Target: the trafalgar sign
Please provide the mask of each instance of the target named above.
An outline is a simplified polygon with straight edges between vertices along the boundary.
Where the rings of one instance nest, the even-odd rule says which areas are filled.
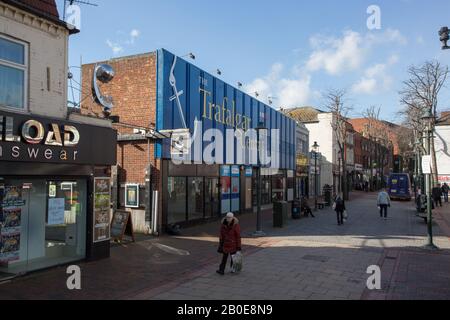
[[[195,67],[188,65],[168,52],[162,51],[159,56],[168,58],[159,64],[164,66],[162,75],[165,85],[161,86],[162,107],[158,113],[160,120],[159,131],[171,133],[170,150],[170,155],[166,153],[166,157],[171,159],[174,164],[191,164],[250,165],[268,167],[276,169],[281,169],[281,156],[286,158],[289,151],[294,155],[294,147],[288,151],[287,141],[292,139],[293,135],[287,134],[287,130],[280,130],[283,122],[286,127],[290,125],[289,120],[283,115],[257,101],[217,79],[212,78],[204,73],[194,71]],[[257,124],[259,129],[254,128]]]
[[[103,134],[106,140],[114,137],[107,128],[98,128],[90,126],[70,123],[58,120],[11,113],[0,113],[0,160],[5,161],[36,162],[61,163],[86,164],[108,164],[115,161],[107,151],[105,154],[93,154],[94,146],[96,143],[100,144],[96,135]],[[90,137],[89,139],[83,138],[83,134]],[[111,143],[116,142],[112,138]]]

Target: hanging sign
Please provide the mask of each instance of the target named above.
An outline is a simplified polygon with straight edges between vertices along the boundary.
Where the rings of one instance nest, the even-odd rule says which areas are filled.
[[[429,155],[425,155],[427,156],[422,156],[422,170],[424,174],[431,174],[431,156]]]

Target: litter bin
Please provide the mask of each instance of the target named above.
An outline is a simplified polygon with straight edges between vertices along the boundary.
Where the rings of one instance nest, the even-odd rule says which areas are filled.
[[[279,201],[281,202],[276,202],[274,203],[273,216],[273,227],[276,228],[282,228],[284,224],[284,217],[286,217],[288,212],[288,202],[284,201]]]
[[[301,217],[301,202],[297,200],[294,200],[292,203],[292,219],[300,219]]]

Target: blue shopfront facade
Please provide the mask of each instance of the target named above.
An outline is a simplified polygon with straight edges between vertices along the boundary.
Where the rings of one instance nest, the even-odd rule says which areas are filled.
[[[269,205],[276,200],[291,200],[288,192],[294,183],[290,178],[296,167],[296,122],[271,107],[165,50],[161,49],[157,53],[157,84],[156,131],[172,135],[172,139],[159,140],[155,147],[155,157],[162,162],[163,221],[165,225],[216,218],[228,212],[252,212],[255,205],[257,182],[255,178],[262,162],[262,190],[264,203]],[[257,154],[257,161],[250,156],[251,142],[240,144],[232,132],[256,132],[257,127],[265,127],[267,138],[265,144],[268,154],[273,160],[269,163],[261,159],[262,155]],[[176,132],[180,132],[191,139],[182,153],[182,163],[179,155],[175,155],[173,140]],[[222,133],[223,143],[219,143],[218,139],[209,135],[211,131]],[[256,139],[256,145],[258,149],[261,145]],[[207,157],[210,153],[214,158]]]

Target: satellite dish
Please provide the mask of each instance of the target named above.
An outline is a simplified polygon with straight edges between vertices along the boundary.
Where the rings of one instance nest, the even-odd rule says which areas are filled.
[[[103,112],[106,117],[109,117],[114,106],[113,103],[113,98],[110,96],[104,96],[101,92],[98,83],[98,81],[105,84],[110,82],[115,77],[115,72],[111,65],[106,64],[95,65],[93,76],[93,81],[92,88],[93,94],[95,101],[103,107]]]

